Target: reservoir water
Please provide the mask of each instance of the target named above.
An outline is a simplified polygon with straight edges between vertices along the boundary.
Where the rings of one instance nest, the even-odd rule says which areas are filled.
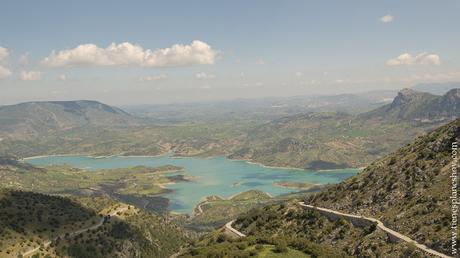
[[[231,160],[224,157],[216,157],[208,158],[163,156],[149,157],[131,157],[115,156],[99,158],[84,156],[48,156],[28,159],[28,163],[39,166],[67,164],[71,166],[90,170],[120,168],[126,168],[141,165],[155,167],[169,164],[184,167],[184,174],[195,178],[190,182],[179,182],[166,187],[175,191],[162,195],[170,200],[170,209],[175,212],[190,213],[195,205],[204,197],[212,195],[218,195],[226,198],[246,190],[255,189],[270,193],[272,195],[278,195],[293,192],[297,190],[274,186],[275,182],[306,182],[324,184],[334,184],[356,174],[359,170],[355,169],[345,169],[325,171],[310,171],[297,169],[277,168],[266,167],[239,160]]]

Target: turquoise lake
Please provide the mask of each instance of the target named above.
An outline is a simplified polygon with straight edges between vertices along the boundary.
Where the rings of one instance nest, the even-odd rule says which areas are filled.
[[[258,165],[239,160],[232,160],[222,157],[203,158],[162,156],[152,157],[129,157],[115,156],[99,158],[84,156],[50,156],[29,159],[25,160],[31,164],[39,166],[67,164],[71,166],[90,170],[120,168],[126,168],[141,165],[155,167],[169,164],[184,167],[184,174],[195,177],[192,182],[179,182],[165,187],[174,191],[160,196],[170,199],[170,210],[181,213],[191,213],[192,209],[202,198],[212,195],[218,195],[226,198],[241,192],[252,189],[260,190],[275,195],[296,192],[296,190],[276,186],[272,183],[289,181],[296,182],[307,182],[323,184],[333,184],[341,181],[356,174],[360,170],[354,169],[345,169],[325,171],[310,171],[295,169],[273,168]]]

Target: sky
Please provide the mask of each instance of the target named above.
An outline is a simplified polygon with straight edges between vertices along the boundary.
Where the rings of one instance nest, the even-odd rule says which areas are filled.
[[[379,1],[328,1],[272,1],[268,0],[198,1],[29,1],[0,1],[0,105],[12,104],[25,101],[91,99],[115,105],[127,105],[226,100],[240,98],[351,93],[386,89],[391,90],[409,87],[421,82],[460,81],[460,1],[409,0]]]

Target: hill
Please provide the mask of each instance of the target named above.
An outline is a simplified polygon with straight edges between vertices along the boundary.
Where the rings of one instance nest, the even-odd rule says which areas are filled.
[[[109,196],[114,199],[121,200],[130,204],[149,210],[162,213],[168,211],[169,199],[156,195],[172,191],[164,187],[165,184],[173,184],[177,182],[189,180],[183,168],[175,166],[169,165],[157,167],[149,167],[139,166],[124,168],[91,171],[65,166],[50,166],[39,168],[13,158],[5,157],[0,156],[0,187],[10,188],[50,194],[69,194],[79,196]]]
[[[285,166],[316,170],[355,167],[361,167],[407,143],[414,137],[425,133],[426,127],[414,127],[409,122],[393,123],[383,123],[379,121],[365,120],[358,120],[355,116],[344,113],[329,112],[331,113],[310,113],[286,117],[265,123],[248,132],[247,136],[243,141],[240,148],[229,155],[230,158],[239,159],[246,159],[273,166]]]
[[[223,230],[209,234],[189,248],[181,257],[323,257],[327,258],[348,257],[427,257],[404,243],[391,243],[383,232],[376,230],[372,226],[361,228],[354,225],[346,220],[331,221],[317,212],[309,211],[300,207],[296,201],[292,200],[257,207],[239,216],[233,226],[248,236],[235,239],[235,238]]]
[[[230,154],[229,158],[252,160],[266,165],[277,166],[286,166],[316,170],[366,166],[372,161],[385,155],[410,142],[414,137],[422,135],[431,129],[460,117],[460,89],[453,89],[442,96],[438,96],[409,89],[402,89],[391,103],[357,116],[340,112],[329,112],[300,114],[281,118],[266,122],[248,131],[246,137],[242,140],[238,149]]]
[[[182,245],[187,245],[188,241],[193,238],[195,234],[174,223],[166,213],[160,214],[152,213],[121,201],[123,195],[116,195],[117,200],[110,198],[111,194],[93,187],[94,192],[90,194],[82,194],[83,189],[89,190],[90,185],[118,180],[146,182],[145,177],[155,175],[161,176],[181,168],[172,166],[164,166],[156,168],[136,167],[130,169],[106,170],[95,172],[86,172],[76,169],[63,167],[45,168],[37,168],[9,157],[0,157],[0,231],[0,257],[19,257],[25,254],[45,257],[168,257],[179,250]],[[53,192],[52,195],[37,192]],[[136,193],[127,193],[136,197]]]
[[[442,253],[450,254],[450,198],[452,158],[452,143],[460,139],[460,118],[433,131],[391,154],[374,162],[357,175],[339,184],[329,186],[320,192],[304,196],[305,203],[338,211],[379,219],[388,227],[401,233]],[[257,257],[265,246],[272,246],[279,253],[288,253],[295,249],[313,257],[431,257],[407,242],[393,242],[386,233],[377,229],[376,224],[356,224],[342,218],[333,220],[322,215],[316,210],[307,210],[301,207],[295,199],[287,201],[278,201],[258,206],[238,216],[232,226],[247,236],[235,240],[222,232],[216,232],[205,237],[201,241],[196,243],[184,253],[183,257],[204,257],[223,254],[240,256],[251,255]]]
[[[186,243],[188,233],[173,223],[167,218],[135,208],[132,206],[102,197],[84,198],[53,196],[31,192],[26,192],[8,189],[0,189],[0,257],[18,257],[34,255],[38,257],[74,257],[78,258],[95,257],[167,257],[178,251],[181,246]]]
[[[230,220],[235,218],[240,214],[246,212],[252,208],[258,206],[274,201],[274,199],[267,193],[257,190],[249,190],[235,195],[230,198],[226,199],[216,196],[212,196],[208,197],[204,200],[196,205],[194,211],[194,215],[186,224],[187,228],[190,228],[201,231],[212,230],[222,226]]]
[[[0,131],[2,135],[24,137],[60,130],[68,130],[85,126],[99,126],[122,127],[139,124],[139,120],[122,110],[96,101],[82,100],[77,101],[59,101],[37,102],[28,102],[14,105],[0,106]]]
[[[378,119],[392,122],[403,121],[408,121],[420,123],[432,123],[447,122],[457,118],[460,116],[460,89],[452,89],[442,96],[433,95],[429,93],[420,92],[410,89],[403,89],[398,94],[391,104],[388,104],[366,113],[360,115],[359,117],[364,120],[373,119]]]
[[[416,140],[412,143],[381,159],[374,162],[356,176],[341,183],[330,187],[306,199],[306,203],[322,207],[354,214],[361,214],[379,219],[389,227],[399,232],[407,235],[419,242],[425,243],[427,246],[444,253],[450,253],[450,196],[452,159],[452,143],[460,139],[460,118]]]

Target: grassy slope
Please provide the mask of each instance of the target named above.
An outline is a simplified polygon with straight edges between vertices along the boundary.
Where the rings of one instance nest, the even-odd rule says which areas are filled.
[[[290,248],[285,252],[277,252],[274,245],[263,245],[263,247],[261,250],[255,257],[260,258],[309,258],[310,256],[302,252]]]
[[[451,144],[454,140],[459,140],[460,134],[460,118],[453,122],[436,130],[389,155],[384,158],[374,162],[358,175],[331,187],[312,197],[307,198],[306,202],[320,206],[357,214],[363,214],[380,219],[391,228],[407,235],[414,239],[447,254],[450,247],[449,239],[450,229],[450,190]]]

